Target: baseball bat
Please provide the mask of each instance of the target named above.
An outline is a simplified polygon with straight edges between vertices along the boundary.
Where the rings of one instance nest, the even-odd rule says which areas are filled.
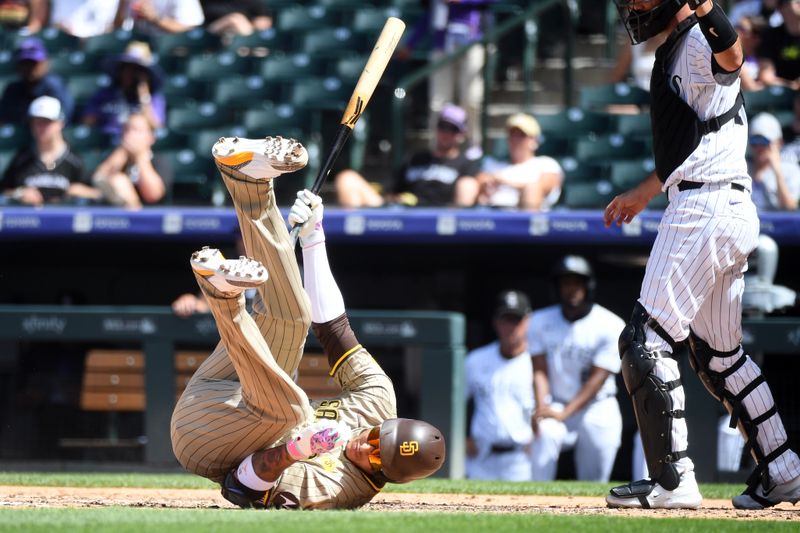
[[[389,17],[382,30],[358,80],[344,112],[332,144],[312,186],[311,191],[317,195],[324,184],[333,165],[337,159],[376,88],[379,81],[405,29],[405,22],[395,17]],[[291,232],[292,245],[295,245],[301,225],[296,225]]]

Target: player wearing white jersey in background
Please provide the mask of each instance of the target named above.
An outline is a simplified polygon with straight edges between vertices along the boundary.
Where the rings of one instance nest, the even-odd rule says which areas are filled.
[[[615,376],[621,368],[617,348],[618,333],[624,326],[623,320],[594,301],[595,278],[589,262],[585,258],[573,255],[560,259],[553,272],[553,279],[560,303],[534,312],[531,316],[528,332],[528,344],[533,363],[535,395],[534,430],[536,434],[532,451],[532,480],[554,480],[561,451],[574,448],[577,479],[591,481],[608,481],[621,442],[622,420],[616,396],[617,390]]]
[[[493,322],[498,340],[468,353],[465,366],[467,399],[472,398],[474,402],[474,412],[470,424],[470,435],[467,441],[467,476],[472,479],[498,479],[514,481],[526,481],[530,479],[531,467],[529,449],[532,438],[531,418],[533,410],[533,393],[531,360],[526,345],[527,316],[531,309],[527,296],[519,291],[506,291],[499,294]]]
[[[614,0],[633,43],[644,42],[665,29],[672,33],[658,50],[651,80],[651,113],[656,171],[633,189],[614,198],[604,211],[606,225],[628,223],[663,189],[669,199],[646,269],[638,302],[619,340],[623,379],[632,401],[651,478],[614,488],[606,498],[611,507],[698,508],[703,501],[695,481],[693,463],[687,456],[688,435],[684,417],[685,397],[675,357],[688,350],[689,361],[706,388],[724,404],[750,446],[757,466],[743,495],[732,498],[736,508],[761,509],[785,501],[800,501],[800,458],[789,448],[786,432],[760,368],[742,350],[741,304],[747,258],[758,242],[759,222],[750,194],[751,182],[745,163],[747,125],[740,92],[739,70],[744,60],[736,32],[722,9],[712,0]]]

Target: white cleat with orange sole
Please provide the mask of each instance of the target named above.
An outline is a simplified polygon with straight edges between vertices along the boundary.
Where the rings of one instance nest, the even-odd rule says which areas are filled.
[[[195,273],[203,277],[218,290],[226,294],[237,295],[246,289],[258,287],[268,280],[268,270],[258,261],[242,256],[237,259],[226,259],[218,249],[206,247],[192,254],[190,264]]]
[[[212,147],[212,154],[219,166],[240,172],[251,178],[259,180],[272,179],[282,174],[299,170],[306,166],[308,162],[308,153],[304,146],[296,140],[279,136],[273,137],[269,136],[261,139],[250,139],[238,137],[223,137]]]

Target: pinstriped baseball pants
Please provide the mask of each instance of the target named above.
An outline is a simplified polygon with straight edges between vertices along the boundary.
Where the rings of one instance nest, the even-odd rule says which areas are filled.
[[[310,320],[310,303],[303,288],[294,250],[285,223],[277,209],[271,180],[253,181],[235,171],[225,170],[222,178],[233,199],[247,255],[263,263],[269,272],[269,280],[258,289],[252,316],[245,311],[244,296],[224,298],[207,282],[198,275],[198,283],[207,298],[221,337],[221,342],[192,378],[174,410],[171,426],[173,449],[180,463],[189,471],[218,482],[245,457],[255,451],[272,446],[313,415],[307,396],[292,380],[301,359]]]
[[[670,203],[664,214],[646,269],[639,300],[647,311],[676,342],[688,338],[690,329],[716,351],[725,352],[739,348],[742,339],[741,320],[741,304],[748,256],[758,244],[759,222],[755,208],[748,193],[730,188],[724,184],[706,184],[702,188],[678,191],[676,185],[670,188]],[[760,426],[757,441],[764,453],[769,453],[787,440],[786,431],[779,415],[775,414]],[[800,476],[800,459],[789,449],[769,465],[770,474],[779,484]],[[750,417],[755,418],[773,407],[774,402],[768,383],[762,383],[742,401]],[[726,379],[725,389],[737,395],[761,373],[757,364],[749,358],[745,364]],[[685,418],[677,418],[672,421],[672,450],[686,450],[689,443]],[[665,382],[677,379],[680,375],[677,361],[668,358],[656,360],[655,374]],[[671,352],[670,345],[647,327],[647,349]],[[736,356],[712,359],[710,369],[719,373],[731,367],[742,354],[741,348]],[[673,409],[685,410],[685,394],[682,386],[669,391],[674,403]],[[684,470],[694,468],[689,457],[677,462],[678,468]]]

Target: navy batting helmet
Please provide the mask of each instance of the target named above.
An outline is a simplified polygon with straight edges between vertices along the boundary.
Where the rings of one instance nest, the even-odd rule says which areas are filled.
[[[652,8],[645,10],[637,8],[637,4],[641,4],[641,0],[615,0],[620,17],[628,32],[632,43],[636,44],[646,41],[662,32],[669,24],[672,19],[688,0],[663,0]]]
[[[587,300],[593,301],[596,282],[593,270],[589,262],[584,257],[577,255],[567,255],[559,260],[553,269],[552,276],[555,283],[562,277],[568,275],[574,275],[579,276],[585,279],[587,287]]]

